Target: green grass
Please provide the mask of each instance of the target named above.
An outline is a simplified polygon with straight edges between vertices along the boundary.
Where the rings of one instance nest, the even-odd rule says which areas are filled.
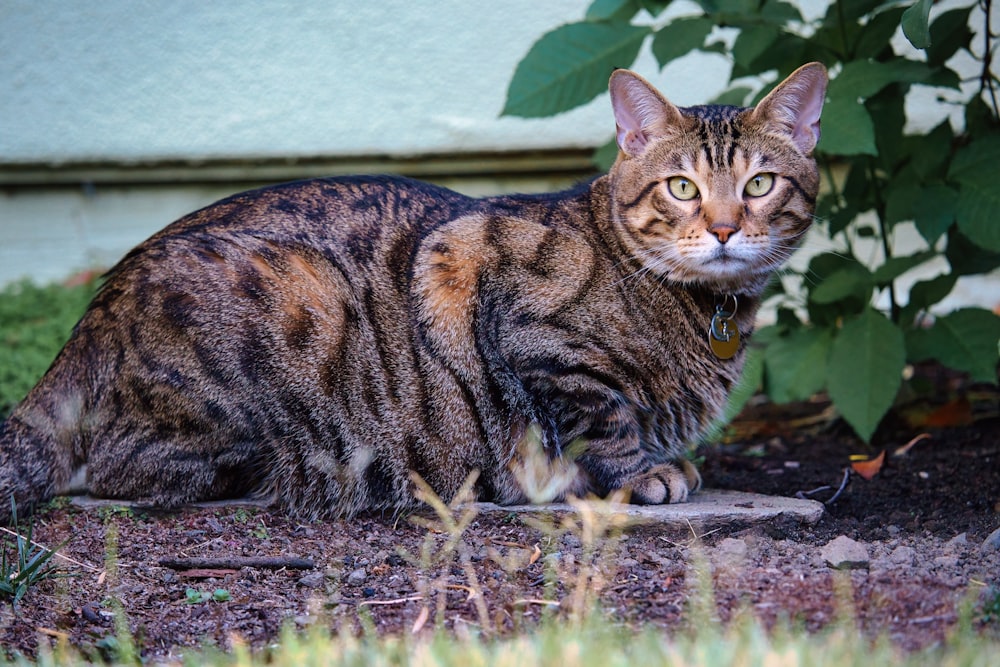
[[[82,315],[94,293],[96,286],[93,282],[72,287],[58,285],[38,286],[28,282],[19,282],[0,289],[0,417],[6,416],[16,403],[20,401],[44,373],[68,338],[73,327]]]

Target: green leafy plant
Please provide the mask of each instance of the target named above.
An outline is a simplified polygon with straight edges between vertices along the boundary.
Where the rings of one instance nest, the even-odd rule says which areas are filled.
[[[185,592],[185,602],[188,604],[199,604],[205,602],[228,602],[231,598],[230,592],[226,589],[218,588],[211,592],[202,591],[192,588],[187,588]]]
[[[898,395],[905,364],[932,359],[969,374],[976,381],[995,382],[1000,351],[1000,317],[984,308],[967,308],[941,313],[939,305],[962,276],[987,273],[1000,266],[1000,187],[996,187],[1000,148],[998,80],[990,68],[996,45],[991,20],[992,0],[979,0],[932,12],[932,2],[897,3],[872,0],[831,1],[822,15],[807,19],[794,4],[778,0],[695,0],[700,11],[686,15],[666,11],[671,0],[593,0],[583,20],[558,27],[538,39],[518,65],[510,84],[503,114],[525,117],[551,116],[587,102],[605,90],[613,67],[630,67],[647,41],[661,68],[693,51],[721,54],[731,65],[730,86],[713,103],[749,105],[762,98],[771,85],[807,61],[823,61],[831,75],[817,155],[827,182],[817,206],[817,228],[829,238],[831,250],[814,256],[805,271],[786,270],[771,293],[778,321],[758,334],[747,382],[761,382],[773,401],[801,400],[825,389],[845,420],[867,441]],[[924,106],[940,116],[931,130],[912,129],[905,96],[917,87],[936,92],[937,98]],[[618,153],[613,141],[596,153],[606,168]],[[918,268],[931,277],[916,281],[908,273]],[[900,26],[907,41],[891,39]]]
[[[16,504],[12,496],[11,501],[11,511],[14,541],[4,540],[0,550],[0,597],[9,598],[15,607],[33,585],[48,579],[71,576],[69,573],[60,572],[52,560],[61,546],[54,549],[48,549],[36,545],[33,541],[33,523],[29,522],[27,528],[22,528],[18,521]],[[13,548],[13,558],[8,560],[8,551]]]

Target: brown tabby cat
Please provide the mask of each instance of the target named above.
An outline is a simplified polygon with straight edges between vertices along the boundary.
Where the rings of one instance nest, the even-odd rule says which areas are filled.
[[[632,503],[682,502],[701,480],[684,458],[686,444],[718,414],[740,371],[759,296],[772,273],[796,247],[811,222],[819,181],[813,157],[827,77],[823,66],[812,62],[793,73],[754,109],[719,106],[677,108],[634,72],[617,70],[609,80],[620,154],[609,174],[563,194],[472,199],[438,187],[393,177],[329,178],[281,185],[236,195],[177,221],[130,252],[113,270],[46,375],[0,428],[0,497],[25,505],[57,495],[84,468],[90,494],[167,506],[254,493],[299,516],[345,515],[368,509],[398,510],[414,503],[409,473],[417,472],[446,500],[478,469],[477,497],[507,504],[527,499],[516,472],[531,426],[545,455],[558,462],[574,442],[575,479],[562,494],[630,490]]]

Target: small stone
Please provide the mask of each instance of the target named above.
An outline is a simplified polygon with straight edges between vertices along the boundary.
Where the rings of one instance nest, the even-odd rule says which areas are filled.
[[[842,535],[834,539],[821,549],[821,556],[828,565],[836,569],[847,569],[864,568],[869,565],[870,559],[867,547],[863,544]]]
[[[955,536],[944,545],[946,550],[953,552],[964,551],[968,544],[967,534],[964,532]]]
[[[953,568],[957,566],[959,562],[959,557],[952,555],[946,555],[933,558],[936,566],[946,568]]]
[[[367,578],[367,574],[365,568],[359,568],[350,572],[347,577],[347,585],[359,586],[365,582]]]
[[[992,551],[1000,550],[1000,528],[997,528],[986,538],[981,546],[981,552],[986,553]]]
[[[748,549],[748,545],[744,540],[733,538],[725,538],[719,542],[712,551],[711,556],[712,561],[718,565],[732,568],[740,566],[747,559]]]
[[[916,552],[914,548],[907,546],[898,546],[889,554],[888,559],[891,563],[898,565],[912,565],[916,557]]]
[[[313,589],[318,588],[324,583],[325,575],[321,572],[314,572],[305,575],[298,580],[298,583],[302,586]]]

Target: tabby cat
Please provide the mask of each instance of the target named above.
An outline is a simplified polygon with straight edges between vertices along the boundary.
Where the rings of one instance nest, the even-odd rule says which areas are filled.
[[[814,62],[796,70],[753,109],[724,106],[675,107],[637,73],[617,69],[609,82],[620,153],[610,173],[564,193],[472,199],[435,186],[395,177],[326,178],[269,187],[230,197],[171,224],[131,251],[114,267],[52,367],[0,428],[0,498],[27,505],[63,492],[80,471],[91,494],[170,507],[193,501],[256,495],[299,517],[342,516],[365,510],[398,510],[414,504],[412,471],[445,500],[476,470],[475,497],[510,504],[528,499],[518,471],[532,446],[553,462],[569,462],[573,477],[560,494],[627,490],[633,503],[683,502],[701,481],[685,458],[685,446],[716,416],[741,372],[746,342],[764,285],[809,228],[819,185],[814,151],[827,79],[824,67]]]

